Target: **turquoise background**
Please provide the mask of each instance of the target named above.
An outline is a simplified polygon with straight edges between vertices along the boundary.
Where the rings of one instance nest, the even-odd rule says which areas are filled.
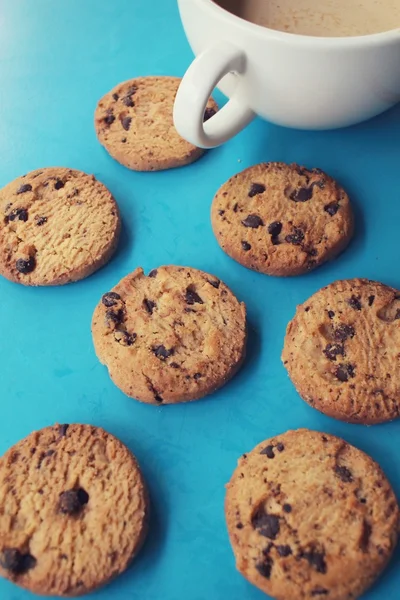
[[[264,439],[290,428],[307,427],[338,434],[370,454],[383,465],[400,498],[399,422],[371,427],[342,424],[318,413],[300,400],[280,361],[285,328],[297,306],[320,287],[338,278],[369,277],[400,287],[400,143],[400,107],[362,125],[341,131],[311,133],[287,130],[257,120],[224,147],[212,151],[192,166],[160,173],[133,173],[114,162],[97,142],[93,126],[93,112],[99,98],[118,82],[140,75],[159,74],[182,75],[192,59],[173,0],[1,0],[0,15],[0,186],[28,171],[44,166],[63,165],[93,173],[111,189],[121,208],[124,230],[118,253],[107,267],[83,282],[53,289],[29,289],[0,279],[0,453],[33,430],[57,422],[85,422],[104,427],[125,442],[140,460],[151,491],[153,510],[150,535],[144,549],[129,571],[93,597],[117,600],[261,600],[266,597],[237,574],[224,523],[224,488],[240,455]],[[95,356],[89,331],[92,312],[101,295],[140,264],[146,271],[166,262],[201,268],[223,279],[248,307],[250,334],[247,363],[237,377],[222,390],[207,399],[185,405],[158,407],[143,405],[124,396],[113,384]],[[352,245],[338,260],[306,276],[289,279],[273,278],[251,272],[232,261],[219,248],[210,229],[209,207],[215,191],[230,176],[251,164],[267,160],[295,161],[324,169],[345,184],[355,204],[357,230]],[[395,600],[400,596],[399,552],[384,576],[365,598]],[[0,600],[25,600],[32,596],[5,581],[0,582]]]

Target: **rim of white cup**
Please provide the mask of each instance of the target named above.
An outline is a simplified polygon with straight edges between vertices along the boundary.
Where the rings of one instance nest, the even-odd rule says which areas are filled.
[[[341,48],[358,47],[377,44],[375,45],[389,44],[395,42],[400,42],[400,28],[377,33],[355,36],[326,37],[320,36],[308,36],[275,30],[255,24],[231,13],[226,9],[217,4],[212,0],[196,0],[205,6],[207,10],[214,14],[221,16],[237,26],[262,36],[267,35],[279,42],[298,42],[306,45]]]

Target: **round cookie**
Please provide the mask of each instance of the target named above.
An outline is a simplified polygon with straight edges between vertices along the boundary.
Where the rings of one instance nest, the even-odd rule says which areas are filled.
[[[85,594],[105,584],[125,570],[140,548],[147,532],[148,512],[148,498],[141,472],[134,456],[118,439],[101,429],[87,425],[74,424],[49,427],[33,433],[8,450],[0,460],[0,574],[18,585],[40,595],[75,596]]]
[[[31,286],[60,285],[79,280],[88,276],[101,267],[110,259],[117,246],[121,224],[117,205],[109,190],[92,176],[76,170],[54,167],[33,171],[11,182],[0,190],[0,274],[12,281]]]
[[[397,542],[399,510],[393,490],[379,466],[366,454],[342,440],[333,436],[303,429],[288,432],[266,441],[241,458],[227,488],[225,508],[228,530],[238,569],[250,582],[277,600],[304,599],[355,600],[371,585],[388,563]]]
[[[192,163],[203,155],[204,150],[191,144],[179,136],[173,124],[173,109],[175,98],[181,79],[176,77],[142,77],[126,81],[116,86],[99,101],[95,113],[95,127],[98,139],[112,157],[124,166],[137,171],[154,171],[183,166]],[[214,100],[210,98],[204,116],[205,121],[216,113],[218,107]]]
[[[363,279],[353,279],[335,282],[321,289],[302,305],[297,308],[296,314],[287,329],[282,358],[291,379],[303,399],[320,411],[332,417],[352,423],[374,424],[392,420],[400,415],[400,292],[383,284]]]
[[[231,257],[246,267],[266,274],[278,276],[290,276],[302,274],[337,256],[349,244],[353,231],[353,219],[349,198],[345,192],[334,180],[319,169],[309,170],[296,164],[288,165],[271,161],[253,166],[230,178],[218,191],[213,201],[211,214],[212,226],[219,245]]]
[[[92,325],[93,337],[96,353],[101,363],[107,366],[111,379],[127,395],[143,402],[159,405],[195,400],[213,392],[224,384],[237,372],[245,356],[246,334],[246,313],[244,304],[239,302],[226,285],[214,276],[192,268],[172,266],[163,266],[152,271],[146,276],[140,267],[124,278],[109,292],[104,294],[94,313]]]

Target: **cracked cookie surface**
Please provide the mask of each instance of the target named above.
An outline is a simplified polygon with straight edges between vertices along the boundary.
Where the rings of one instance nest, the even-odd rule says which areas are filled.
[[[270,275],[289,276],[302,274],[337,256],[348,245],[353,233],[353,217],[349,199],[345,191],[330,177],[319,169],[307,169],[296,164],[288,165],[284,163],[270,162],[252,166],[229,179],[218,191],[213,201],[211,215],[212,226],[219,245],[230,256],[245,267]]]
[[[239,302],[226,285],[214,276],[192,268],[173,266],[163,266],[152,271],[146,276],[140,267],[124,278],[109,292],[104,294],[94,313],[92,325],[93,340],[98,358],[108,368],[111,379],[127,395],[141,401],[158,405],[198,399],[214,391],[230,379],[240,367],[245,355],[246,335],[246,313],[244,304]]]
[[[291,379],[302,398],[318,410],[332,417],[354,423],[372,424],[389,421],[400,416],[400,291],[377,282],[361,279],[353,279],[335,282],[323,288],[297,308],[295,316],[287,328],[282,359]]]
[[[121,224],[117,205],[109,190],[92,176],[76,170],[58,167],[51,167],[33,171],[11,182],[0,190],[0,273],[9,280],[23,284],[35,286],[60,285],[79,280],[88,276],[108,262],[117,247]]]
[[[40,595],[75,596],[87,593],[103,585],[125,570],[139,549],[147,533],[148,519],[148,497],[141,472],[134,456],[118,439],[101,429],[87,425],[73,424],[48,427],[31,434],[8,450],[0,460],[0,574],[20,586]]]
[[[180,167],[194,162],[204,154],[204,150],[191,144],[179,136],[173,124],[173,109],[175,98],[181,79],[176,77],[163,77],[149,76],[129,80],[117,85],[100,100],[95,111],[95,127],[98,139],[110,155],[121,164],[131,169],[141,171],[152,171]],[[211,118],[218,108],[214,100],[210,97],[204,116],[204,120]]]
[[[238,465],[227,487],[225,507],[228,530],[238,569],[249,581],[277,600],[297,599],[352,600],[359,597],[377,578],[388,562],[396,545],[399,514],[398,504],[390,484],[379,466],[366,454],[339,438],[318,432],[303,429],[284,433],[262,443],[239,459]]]

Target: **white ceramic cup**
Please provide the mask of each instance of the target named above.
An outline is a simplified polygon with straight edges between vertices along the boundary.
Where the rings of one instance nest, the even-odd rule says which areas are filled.
[[[181,136],[197,146],[206,148],[218,146],[235,135],[252,120],[256,114],[276,124],[301,129],[331,129],[352,125],[370,118],[388,109],[400,101],[400,30],[356,37],[329,38],[305,36],[275,31],[251,23],[230,13],[210,0],[178,0],[179,10],[188,41],[197,57],[186,72],[177,94],[174,110],[175,127]],[[216,115],[203,123],[203,116],[207,100],[216,86],[231,100]]]

